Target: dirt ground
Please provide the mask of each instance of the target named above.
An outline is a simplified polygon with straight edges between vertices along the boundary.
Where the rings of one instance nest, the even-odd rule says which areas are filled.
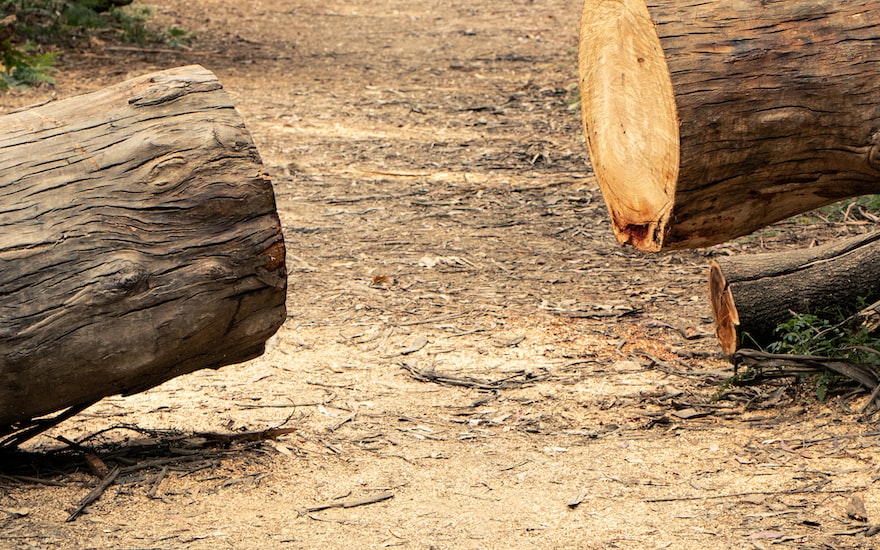
[[[289,318],[259,360],[181,377],[138,396],[109,398],[31,442],[0,466],[0,548],[506,548],[862,548],[880,545],[866,525],[880,521],[877,455],[880,432],[871,420],[855,413],[865,396],[837,396],[822,404],[790,384],[730,390],[712,401],[733,368],[718,353],[704,289],[708,256],[806,245],[865,229],[860,223],[787,223],[712,250],[647,256],[616,245],[586,154],[575,104],[578,0],[305,1],[159,0],[152,2],[158,24],[184,27],[200,37],[189,49],[149,48],[140,51],[95,41],[81,55],[65,57],[56,87],[0,96],[0,112],[53,97],[67,97],[154,70],[198,62],[218,74],[248,124],[274,183],[288,247]],[[64,521],[99,479],[85,464],[83,449],[123,469],[115,483],[73,521]],[[280,427],[293,429],[275,438],[216,441],[206,434],[240,434]],[[854,496],[864,499],[868,523],[856,521],[846,512]],[[72,449],[57,437],[81,443]]]

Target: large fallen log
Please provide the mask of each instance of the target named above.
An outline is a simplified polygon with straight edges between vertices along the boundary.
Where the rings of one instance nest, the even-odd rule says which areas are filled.
[[[696,2],[662,0],[585,0],[580,31],[579,68],[583,123],[593,165],[619,240],[647,251],[701,247],[727,241],[796,214],[849,197],[880,192],[880,104],[875,93],[880,76],[880,8],[874,0],[783,1],[747,0],[703,0]]]
[[[260,155],[233,104],[214,75],[197,65],[142,76],[100,91],[0,116],[0,385],[0,436],[26,427],[35,417],[68,407],[75,408],[109,395],[135,393],[187,372],[245,361],[263,353],[265,342],[285,320],[286,269],[284,244],[271,183],[262,171]]]
[[[762,346],[777,339],[774,334],[776,327],[790,318],[792,312],[803,314],[834,310],[846,316],[858,313],[864,305],[880,298],[880,231],[808,249],[732,257],[720,257],[711,262],[709,272],[709,295],[718,338],[724,352],[730,355],[743,344],[750,347]]]

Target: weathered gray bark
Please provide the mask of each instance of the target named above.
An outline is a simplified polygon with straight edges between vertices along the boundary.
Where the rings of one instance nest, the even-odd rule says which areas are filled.
[[[262,173],[260,156],[239,115],[215,75],[197,65],[142,76],[96,92],[0,116],[0,433],[9,433],[35,417],[118,393],[135,393],[187,372],[241,362],[263,353],[264,343],[285,320],[286,269],[284,244],[270,180]]]
[[[848,315],[857,313],[864,303],[880,299],[880,231],[808,249],[734,257],[720,257],[711,263],[709,274],[709,294],[718,337],[724,352],[731,354],[742,345],[753,347],[755,342],[763,345],[775,340],[774,329],[789,318],[792,313],[817,313],[831,308]]]
[[[602,188],[618,239],[648,251],[701,247],[724,242],[793,215],[852,196],[880,193],[880,104],[876,94],[880,73],[880,8],[874,0],[784,1],[748,0],[585,0],[581,26],[579,71],[584,128],[598,182]]]

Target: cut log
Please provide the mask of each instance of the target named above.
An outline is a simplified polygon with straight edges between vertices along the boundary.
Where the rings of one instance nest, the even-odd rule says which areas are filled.
[[[245,361],[263,353],[265,342],[285,320],[286,269],[284,244],[272,187],[251,137],[217,78],[200,66],[188,66],[140,77],[96,92],[0,116],[0,430],[0,434],[11,433],[42,414],[91,402],[106,395],[135,393],[187,372]]]
[[[880,231],[808,249],[733,257],[720,257],[711,262],[709,272],[709,296],[718,338],[724,353],[731,354],[743,344],[753,347],[757,344],[762,346],[773,341],[776,327],[791,317],[791,312],[816,314],[826,310],[834,310],[848,316],[857,313],[864,304],[880,299]]]
[[[656,0],[585,0],[580,28],[579,73],[584,129],[593,167],[607,204],[618,240],[647,251],[702,247],[727,241],[780,220],[851,196],[880,193],[880,104],[875,93],[880,76],[880,8],[874,0],[829,1],[703,0],[696,2]]]

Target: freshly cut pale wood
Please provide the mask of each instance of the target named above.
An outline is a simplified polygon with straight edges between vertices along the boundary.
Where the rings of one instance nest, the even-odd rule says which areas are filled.
[[[727,241],[793,215],[852,196],[880,193],[880,104],[875,93],[880,76],[880,5],[871,0],[785,1],[747,0],[585,0],[581,19],[579,65],[583,123],[593,165],[619,240],[647,251],[701,247]]]
[[[863,325],[868,332],[872,334],[880,332],[880,299],[872,304],[866,307],[859,312],[859,317],[862,321]]]
[[[16,431],[35,417],[117,393],[132,394],[187,372],[240,362],[261,354],[265,343],[285,319],[286,272],[284,243],[271,184],[263,172],[258,151],[231,101],[214,74],[196,65],[143,76],[96,92],[0,116],[0,372],[0,434]]]
[[[835,310],[845,315],[856,314],[866,301],[871,302],[880,298],[880,231],[808,249],[732,257],[720,257],[711,262],[709,272],[709,294],[718,338],[724,353],[731,354],[742,345],[765,345],[775,339],[774,331],[777,326],[791,317],[791,313],[817,313],[827,310]]]

